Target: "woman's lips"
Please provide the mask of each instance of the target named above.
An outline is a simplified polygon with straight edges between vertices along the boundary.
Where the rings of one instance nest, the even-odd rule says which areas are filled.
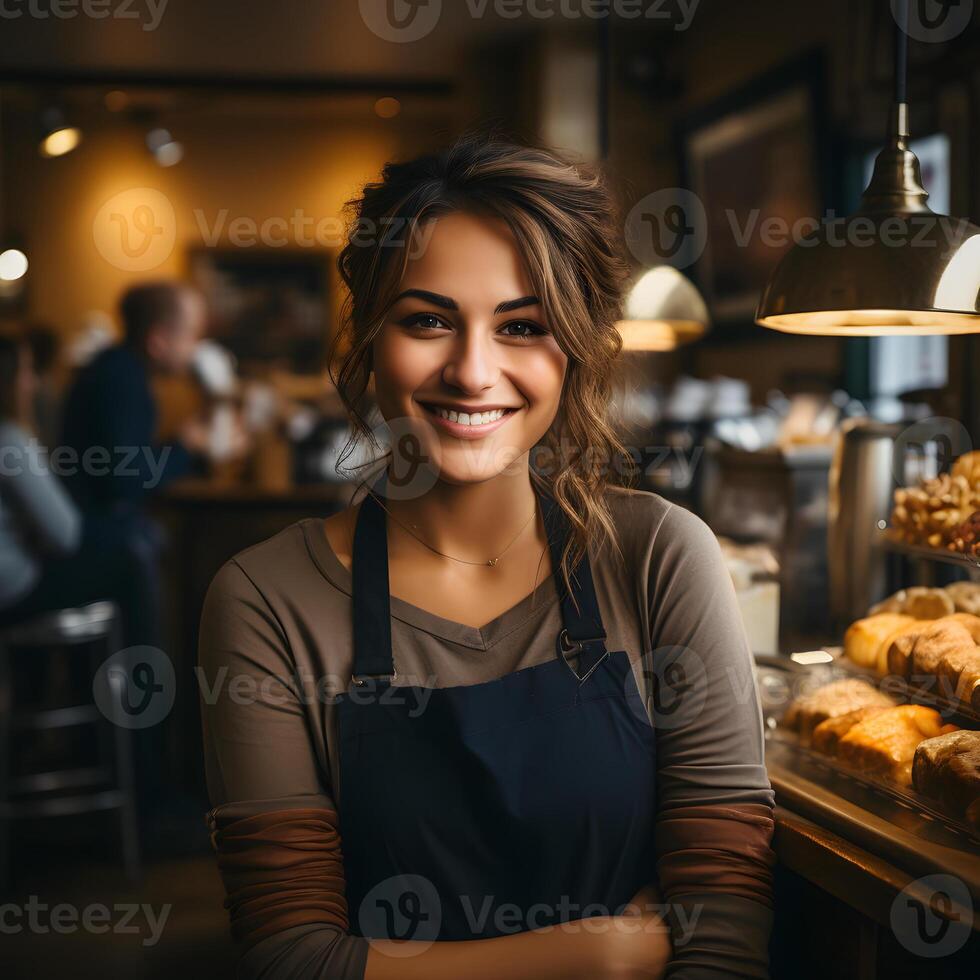
[[[424,403],[420,403],[425,410],[430,421],[436,426],[441,428],[448,433],[462,439],[473,440],[482,438],[496,431],[520,410],[518,409],[508,409],[501,418],[494,421],[476,426],[461,424],[442,417],[433,407]]]

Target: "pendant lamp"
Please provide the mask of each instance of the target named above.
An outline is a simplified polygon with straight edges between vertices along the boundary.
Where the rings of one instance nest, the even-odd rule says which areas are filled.
[[[623,349],[642,351],[669,351],[680,345],[700,338],[707,330],[709,319],[707,307],[700,293],[690,280],[672,266],[662,265],[647,270],[638,277],[628,292],[624,306],[624,319],[616,324],[623,338]]]
[[[812,235],[795,244],[778,265],[763,292],[756,313],[757,324],[789,333],[851,336],[980,333],[980,229],[968,221],[934,213],[926,203],[928,195],[922,185],[919,161],[909,149],[909,111],[906,97],[908,0],[897,8],[895,102],[891,111],[888,143],[876,159],[873,174],[857,212],[848,218],[828,222]]]

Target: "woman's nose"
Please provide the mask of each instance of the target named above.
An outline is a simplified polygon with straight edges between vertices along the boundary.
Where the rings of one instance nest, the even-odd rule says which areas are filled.
[[[449,358],[443,369],[442,378],[448,384],[460,390],[474,392],[493,386],[499,378],[500,366],[491,340],[474,331],[467,331],[460,334],[457,341],[450,349]]]

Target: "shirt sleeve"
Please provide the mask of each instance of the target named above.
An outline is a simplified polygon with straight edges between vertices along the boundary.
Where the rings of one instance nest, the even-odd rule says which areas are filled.
[[[668,910],[674,953],[666,974],[668,980],[713,980],[724,977],[768,978],[768,942],[773,916],[772,877],[775,855],[771,848],[774,798],[765,767],[763,722],[754,679],[754,665],[731,578],[715,535],[695,514],[671,505],[650,543],[648,592],[652,637],[648,671],[657,748],[658,810],[655,838],[658,879]]]
[[[232,933],[241,951],[237,976],[246,980],[363,980],[369,942],[349,934],[342,853],[337,814],[327,775],[318,764],[308,732],[308,719],[293,679],[296,672],[285,633],[263,595],[234,558],[220,569],[206,595],[199,636],[199,670],[207,783],[212,807],[207,820],[225,889]]]

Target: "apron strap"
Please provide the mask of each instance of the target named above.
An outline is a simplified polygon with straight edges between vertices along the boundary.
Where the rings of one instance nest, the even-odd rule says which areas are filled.
[[[368,493],[362,500],[354,535],[352,568],[354,654],[354,668],[352,680],[358,687],[366,683],[365,678],[395,678],[395,673],[391,645],[391,621],[388,560],[385,514],[372,494]],[[372,491],[381,495],[385,474],[375,482]]]
[[[545,524],[551,555],[554,579],[561,598],[562,617],[564,626],[556,641],[557,654],[581,682],[587,679],[609,654],[604,643],[607,635],[603,625],[588,555],[583,555],[571,576],[573,592],[569,593],[560,570],[563,547],[570,533],[568,518],[558,503],[551,498],[539,494],[539,499],[544,511]],[[572,667],[568,657],[579,654],[579,670]]]
[[[392,652],[389,572],[385,512],[369,492],[362,500],[354,534],[352,572],[354,652],[353,684],[362,686],[372,679],[393,679],[397,677]],[[606,656],[604,629],[588,557],[584,554],[572,576],[573,592],[569,592],[560,573],[562,552],[569,533],[568,518],[553,499],[538,492],[534,487],[542,510],[552,562],[554,581],[560,597],[563,628],[557,640],[557,653],[567,664],[569,655],[581,654],[580,665],[590,668],[584,676],[572,670],[583,680]],[[383,472],[373,485],[372,492],[382,496],[387,473]]]

